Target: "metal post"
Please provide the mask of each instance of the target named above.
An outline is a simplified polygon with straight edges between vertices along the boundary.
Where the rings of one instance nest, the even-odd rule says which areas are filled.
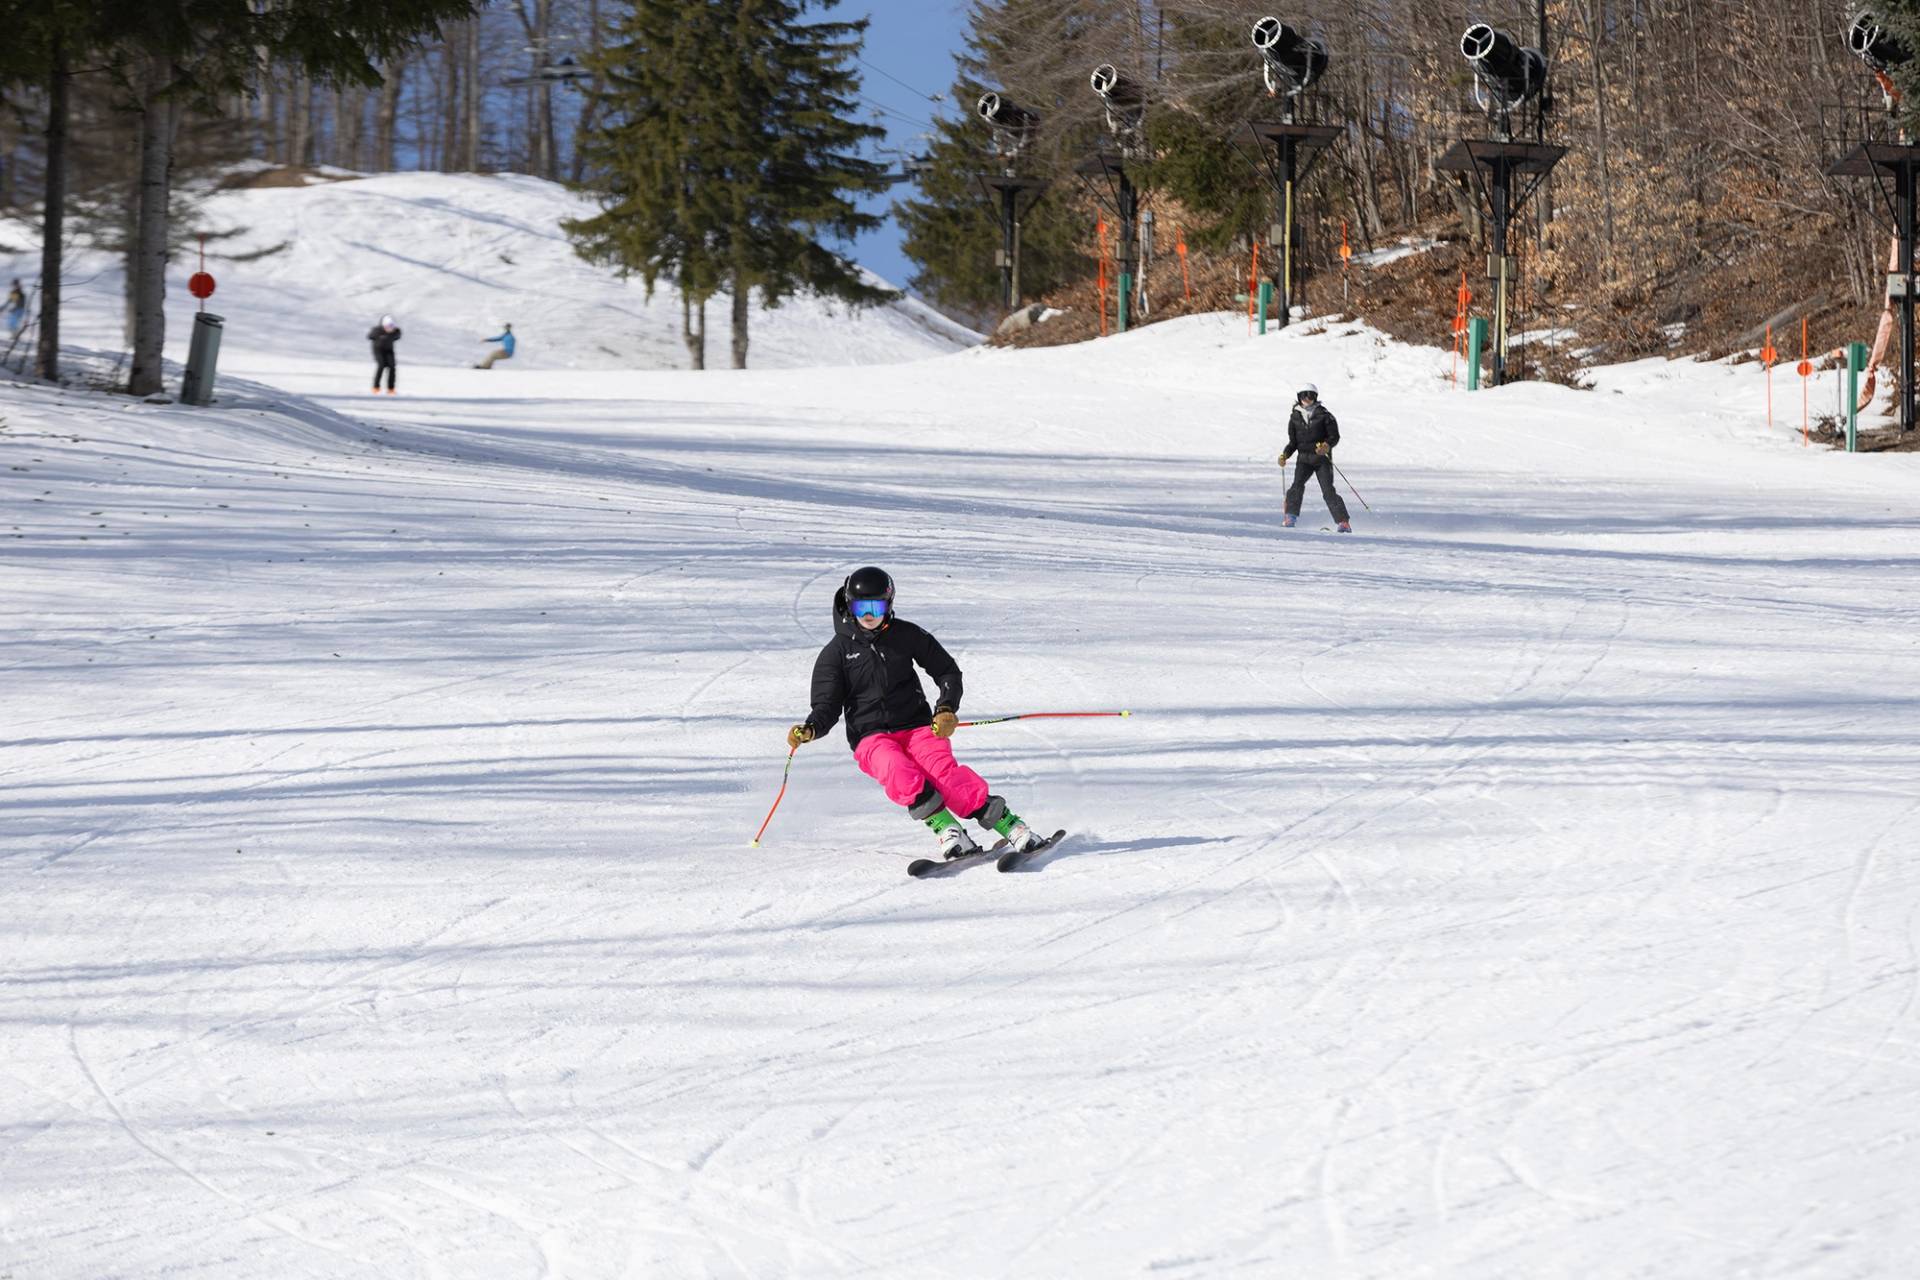
[[[183,403],[204,406],[211,403],[218,357],[225,318],[202,310],[194,315],[188,359],[183,378],[180,398]]]
[[[1846,450],[1850,453],[1857,451],[1858,389],[1860,374],[1866,369],[1869,358],[1869,349],[1865,342],[1856,341],[1849,344],[1848,351],[1847,403],[1846,410]]]
[[[1266,333],[1268,313],[1274,299],[1274,287],[1271,281],[1261,281],[1257,290],[1258,322],[1258,332],[1263,335]],[[1285,320],[1280,322],[1284,326]]]
[[[1120,291],[1117,316],[1117,331],[1127,332],[1132,291],[1138,268],[1137,253],[1138,196],[1135,188],[1123,169],[1120,176],[1117,191],[1120,226]]]
[[[1901,404],[1901,432],[1908,433],[1915,429],[1915,238],[1916,165],[1905,162],[1896,167],[1896,212],[1899,224],[1899,267],[1902,279],[1901,316],[1902,344]]]
[[[1482,317],[1474,317],[1469,321],[1468,334],[1468,391],[1479,390],[1480,384],[1482,355],[1488,337],[1488,321]]]
[[[1018,188],[1009,185],[1001,187],[1003,244],[1002,257],[1003,309],[1010,313],[1017,304],[1017,278],[1018,226],[1016,218],[1016,204],[1019,194]]]
[[[1493,163],[1491,190],[1492,219],[1491,224],[1491,248],[1496,264],[1496,289],[1492,360],[1492,386],[1504,386],[1508,328],[1507,234],[1510,212],[1508,207],[1510,172],[1507,160],[1503,157]]]
[[[1008,310],[1018,306],[1021,295],[1019,270],[1021,247],[1021,220],[1016,216],[1013,221],[1012,236],[1012,263],[1010,271],[1011,277],[1008,287],[1012,300]]]
[[[1294,190],[1297,172],[1297,140],[1290,135],[1281,139],[1282,177],[1281,223],[1282,229],[1282,250],[1277,290],[1279,305],[1279,325],[1284,328],[1290,323],[1292,304],[1291,286],[1293,273],[1294,227]]]

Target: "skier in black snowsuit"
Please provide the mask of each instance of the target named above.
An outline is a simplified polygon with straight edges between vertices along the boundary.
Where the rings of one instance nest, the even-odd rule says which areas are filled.
[[[368,336],[376,363],[373,379],[373,392],[379,393],[382,371],[386,374],[387,394],[395,394],[396,361],[394,347],[403,334],[391,315],[384,315],[378,325],[369,330]]]
[[[1335,476],[1331,454],[1340,439],[1338,423],[1333,414],[1320,402],[1317,387],[1309,382],[1299,391],[1288,423],[1288,444],[1278,460],[1283,469],[1289,457],[1298,454],[1293,480],[1286,491],[1283,527],[1294,527],[1301,508],[1306,483],[1309,475],[1317,477],[1327,506],[1342,533],[1351,533],[1347,507],[1335,487]]]

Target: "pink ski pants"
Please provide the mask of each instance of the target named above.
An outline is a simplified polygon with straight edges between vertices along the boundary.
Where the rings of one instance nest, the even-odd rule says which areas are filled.
[[[955,816],[965,816],[978,810],[988,800],[989,786],[977,772],[955,761],[949,741],[936,737],[930,727],[924,726],[910,730],[875,733],[863,737],[854,749],[854,757],[861,770],[881,783],[888,797],[901,806],[913,806],[929,780]]]

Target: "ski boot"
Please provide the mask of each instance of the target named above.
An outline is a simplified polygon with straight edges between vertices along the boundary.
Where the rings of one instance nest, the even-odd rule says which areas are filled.
[[[1015,817],[1004,833],[1009,851],[1024,853],[1046,842],[1044,837],[1034,831],[1022,820]]]
[[[1022,819],[1008,808],[1003,798],[997,795],[990,795],[985,804],[972,817],[978,824],[1004,838],[1008,851],[1023,852],[1044,842],[1044,837],[1032,831]]]
[[[1283,516],[1282,527],[1287,528],[1291,528],[1295,526],[1297,517],[1292,513],[1288,513]]]
[[[1337,523],[1337,531],[1344,534],[1352,532],[1351,526],[1348,521],[1343,520]]]
[[[957,818],[949,811],[944,808],[927,820],[927,824],[933,829],[938,839],[942,857],[947,861],[983,852]]]

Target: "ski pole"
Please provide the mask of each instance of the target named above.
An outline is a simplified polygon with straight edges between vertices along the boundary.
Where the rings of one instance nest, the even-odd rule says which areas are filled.
[[[1356,499],[1360,501],[1364,509],[1370,512],[1371,508],[1366,504],[1364,499],[1351,484],[1350,480],[1348,480],[1335,462],[1334,468],[1341,479],[1345,483]],[[1330,454],[1328,461],[1332,461]]]
[[[784,795],[793,760],[797,752],[797,746],[790,748],[780,788],[766,818],[750,842],[750,847],[758,847],[761,836],[767,828]]]
[[[1033,718],[1085,718],[1108,717],[1127,717],[1132,714],[1130,710],[1119,711],[1055,712],[1028,713],[977,720],[959,721],[956,727],[964,727],[994,724]]]

